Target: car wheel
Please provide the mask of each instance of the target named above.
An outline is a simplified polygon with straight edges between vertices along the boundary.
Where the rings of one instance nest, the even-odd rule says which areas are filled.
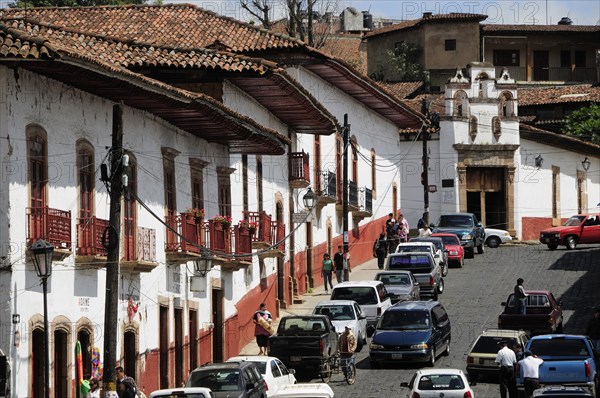
[[[331,377],[331,368],[329,360],[326,360],[321,366],[321,373],[320,375],[323,383],[328,383]]]
[[[470,258],[470,259],[474,258],[474,249],[465,249],[464,259],[465,258]]]
[[[451,345],[451,340],[449,337],[446,348],[443,354],[444,356],[448,356],[450,355]]]
[[[478,375],[477,373],[469,372],[467,373],[468,377],[468,379],[474,386],[477,383],[478,379]]]
[[[484,242],[481,243],[481,244],[477,246],[477,253],[480,254],[484,254]]]
[[[440,295],[441,294],[444,292],[444,282],[443,278],[440,278],[437,289],[437,291]]]
[[[433,367],[435,366],[435,349],[432,347],[429,360],[428,361],[428,366]]]
[[[565,243],[567,249],[571,250],[575,249],[577,245],[577,241],[575,237],[574,236],[570,236],[566,238]]]
[[[442,276],[447,276],[449,268],[448,263],[445,263],[442,267]]]
[[[549,243],[551,244],[547,244],[547,245],[550,251],[551,250],[556,250],[558,248],[558,244],[554,243]]]
[[[501,243],[500,239],[499,238],[495,236],[492,236],[488,238],[486,242],[487,246],[491,248],[497,248]]]

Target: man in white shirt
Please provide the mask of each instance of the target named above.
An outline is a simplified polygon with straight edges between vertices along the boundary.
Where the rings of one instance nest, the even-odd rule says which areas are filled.
[[[524,379],[524,387],[527,397],[532,397],[533,391],[540,387],[539,380],[539,367],[544,361],[536,356],[533,355],[531,351],[524,351],[524,359],[518,362],[520,369]]]
[[[502,341],[498,343],[501,348],[498,352],[495,361],[500,366],[500,376],[499,381],[501,398],[506,398],[508,393],[509,398],[518,398],[518,393],[516,385],[516,381],[514,367],[517,362],[515,352],[509,348],[506,341]]]

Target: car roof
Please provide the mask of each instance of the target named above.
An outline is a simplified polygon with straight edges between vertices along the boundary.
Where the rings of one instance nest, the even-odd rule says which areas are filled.
[[[447,213],[440,215],[443,216],[451,216],[458,215],[465,216],[469,216],[473,217],[474,215],[473,213],[469,213],[460,212],[456,213]]]
[[[178,387],[180,388],[164,389],[153,391],[150,395],[150,397],[154,397],[167,396],[169,397],[178,393],[193,394],[197,394],[201,393],[206,395],[206,396],[210,397],[212,396],[210,388],[200,387]]]
[[[227,362],[240,362],[244,361],[257,362],[266,362],[271,360],[278,359],[279,358],[268,356],[249,355],[247,356],[238,356],[232,357],[227,360]]]
[[[428,256],[432,258],[433,260],[433,257],[431,253],[429,252],[404,252],[402,253],[390,253],[389,252],[388,257],[395,256],[393,257],[410,256]],[[351,283],[349,282],[342,282],[345,283]]]
[[[343,282],[338,284],[333,288],[335,289],[339,287],[362,287],[369,286],[374,287],[382,283],[381,281],[369,280],[364,280],[362,281],[353,281]]]
[[[427,301],[402,301],[397,303],[391,307],[386,310],[386,311],[400,310],[400,309],[404,310],[408,309],[409,310],[420,310],[429,309],[440,303],[437,301],[429,300]]]
[[[246,362],[242,361],[240,362],[228,362],[212,363],[208,363],[199,367],[198,367],[193,371],[198,371],[210,369],[235,369],[241,367],[239,366],[251,365],[251,362]]]
[[[499,329],[490,328],[483,331],[480,336],[499,337],[515,337],[515,338],[521,335],[527,335],[526,331],[521,330],[517,330]]]
[[[404,242],[399,244],[398,247],[417,246],[428,246],[433,245],[433,243],[429,241],[411,241],[409,242]]]
[[[436,232],[431,234],[430,237],[455,237],[456,239],[457,235],[453,233],[448,233]]]
[[[409,270],[384,270],[386,271],[381,271],[377,272],[376,276],[381,275],[388,275],[407,274],[411,274],[413,273]]]
[[[430,368],[428,369],[420,369],[418,372],[422,375],[430,375],[441,374],[460,375],[465,373],[460,369],[448,368]]]
[[[357,304],[356,301],[352,300],[324,300],[326,301],[321,301],[316,304],[315,308],[318,307],[322,306],[343,305],[352,305]]]

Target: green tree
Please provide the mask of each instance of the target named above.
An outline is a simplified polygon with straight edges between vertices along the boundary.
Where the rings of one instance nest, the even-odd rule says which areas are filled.
[[[593,103],[588,107],[582,108],[571,113],[566,118],[564,131],[568,135],[577,137],[583,140],[590,141],[600,145],[600,104]]]
[[[36,7],[66,7],[89,6],[114,5],[137,4],[145,4],[147,0],[17,0],[16,2],[9,4],[9,7],[27,8]]]
[[[387,52],[390,58],[390,64],[396,78],[400,81],[422,81],[428,84],[430,76],[428,71],[424,69],[419,62],[422,51],[421,47],[416,44],[408,43],[403,41],[403,42],[397,44],[395,50]]]

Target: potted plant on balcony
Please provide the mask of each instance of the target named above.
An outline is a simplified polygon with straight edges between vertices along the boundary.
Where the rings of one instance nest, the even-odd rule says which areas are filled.
[[[251,235],[254,234],[257,228],[258,224],[255,222],[251,222],[247,220],[242,220],[239,222],[239,226],[240,230],[248,230],[248,231]]]
[[[193,215],[195,219],[196,224],[201,224],[205,216],[204,209],[193,208],[189,208],[185,211],[188,213]]]
[[[223,228],[229,228],[232,222],[231,216],[217,215],[213,217],[212,221],[216,224],[222,224]]]

